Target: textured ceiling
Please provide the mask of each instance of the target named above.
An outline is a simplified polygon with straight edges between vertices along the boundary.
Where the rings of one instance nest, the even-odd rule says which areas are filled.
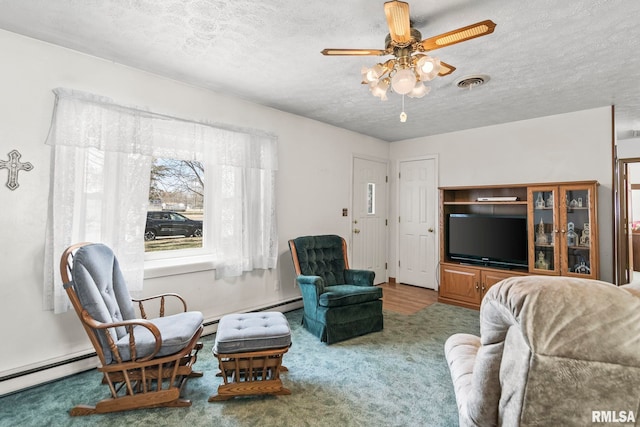
[[[489,18],[497,24],[493,34],[431,52],[458,69],[453,74],[431,81],[432,93],[421,99],[406,98],[407,123],[400,123],[401,97],[391,93],[387,102],[374,98],[360,81],[360,68],[389,58],[385,57],[325,57],[319,53],[324,48],[356,48],[383,49],[387,29],[382,0],[332,0],[312,2],[289,0],[0,0],[0,28],[203,87],[389,141],[412,138],[610,105],[615,105],[617,134],[621,140],[633,136],[633,130],[640,129],[640,1],[630,0],[487,0],[409,1],[412,20],[424,39]],[[456,87],[455,80],[474,73],[490,75],[489,83],[468,91]]]

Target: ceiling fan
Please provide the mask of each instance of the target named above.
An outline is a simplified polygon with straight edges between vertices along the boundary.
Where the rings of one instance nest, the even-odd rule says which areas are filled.
[[[446,76],[454,71],[455,67],[425,53],[431,51],[492,33],[496,24],[489,19],[436,36],[424,39],[419,31],[411,26],[408,3],[401,1],[389,1],[384,3],[384,9],[389,29],[385,42],[385,49],[325,49],[320,52],[328,56],[376,56],[393,55],[393,58],[369,68],[363,67],[362,72],[363,84],[368,84],[373,95],[386,100],[386,92],[390,85],[394,92],[416,98],[420,98],[428,93],[430,88],[426,87],[423,82],[431,80],[437,76]]]

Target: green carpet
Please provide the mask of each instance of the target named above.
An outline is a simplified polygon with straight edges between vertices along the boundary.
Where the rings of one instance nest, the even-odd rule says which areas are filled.
[[[266,396],[239,398],[230,401],[209,403],[207,399],[216,389],[222,380],[215,376],[217,365],[211,353],[214,336],[203,337],[204,349],[200,352],[195,368],[204,372],[204,377],[189,380],[182,396],[193,400],[190,408],[160,408],[82,417],[70,417],[67,411],[76,404],[92,404],[106,397],[109,389],[100,383],[101,375],[96,371],[89,371],[5,397],[0,398],[0,426],[258,426],[262,427],[275,426],[455,426],[459,423],[453,388],[443,352],[444,341],[452,334],[459,332],[479,334],[478,311],[436,303],[410,316],[384,311],[385,330],[328,346],[321,343],[300,325],[301,309],[286,313],[292,329],[292,347],[283,359],[289,371],[282,374],[283,384],[293,392],[290,396]]]

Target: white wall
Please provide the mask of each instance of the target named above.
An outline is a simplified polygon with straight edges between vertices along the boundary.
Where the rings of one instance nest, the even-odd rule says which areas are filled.
[[[618,159],[640,159],[640,138],[628,138],[630,139],[620,140],[616,142],[616,154]]]
[[[23,162],[32,162],[34,170],[18,174],[20,187],[14,192],[3,186],[7,170],[0,170],[0,225],[2,232],[0,247],[0,328],[4,345],[0,346],[0,377],[85,353],[91,348],[74,312],[58,315],[42,310],[43,253],[49,178],[50,147],[44,144],[50,123],[54,97],[51,90],[56,87],[67,87],[107,96],[120,103],[147,107],[153,111],[181,117],[219,122],[265,130],[279,136],[279,170],[277,174],[277,196],[280,258],[277,271],[252,272],[234,280],[215,280],[212,271],[145,279],[145,294],[150,295],[165,291],[176,291],[187,299],[190,309],[203,311],[206,319],[215,319],[226,313],[273,305],[300,296],[294,284],[293,268],[287,245],[287,240],[304,234],[329,233],[350,235],[350,219],[341,216],[342,208],[349,206],[352,153],[365,153],[382,158],[389,158],[389,144],[379,140],[198,88],[0,30],[0,51],[3,55],[0,76],[0,159],[15,148],[21,153]],[[0,395],[6,391],[6,384],[0,384]]]
[[[612,192],[612,131],[611,106],[588,110],[468,130],[392,143],[390,153],[392,171],[391,176],[391,200],[396,200],[398,161],[437,153],[439,164],[439,186],[465,186],[499,184],[535,183],[588,180],[597,180],[600,184],[598,194],[598,217],[600,252],[600,275],[603,280],[613,281]],[[392,240],[389,276],[394,277],[397,264],[395,244]],[[390,235],[395,236],[396,221],[391,221]],[[392,204],[390,217],[397,218],[397,212]]]

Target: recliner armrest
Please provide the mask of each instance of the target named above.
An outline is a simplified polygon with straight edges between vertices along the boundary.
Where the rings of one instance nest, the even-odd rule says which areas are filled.
[[[316,286],[320,286],[324,287],[324,285],[322,277],[318,276],[314,276],[298,275],[297,280],[299,284],[310,284]]]
[[[473,425],[469,417],[468,411],[469,399],[473,394],[472,380],[474,367],[477,354],[481,346],[480,338],[470,334],[458,333],[449,337],[445,343],[445,355],[454,387],[456,400],[459,413],[460,426]]]
[[[299,286],[304,295],[311,296],[311,295],[315,296],[315,303],[317,304],[320,294],[324,293],[325,287],[325,283],[323,278],[319,276],[298,275],[296,279]],[[311,292],[309,288],[315,288],[315,292]]]
[[[344,272],[345,283],[360,286],[372,286],[374,281],[375,276],[375,272],[368,270],[345,269]]]

